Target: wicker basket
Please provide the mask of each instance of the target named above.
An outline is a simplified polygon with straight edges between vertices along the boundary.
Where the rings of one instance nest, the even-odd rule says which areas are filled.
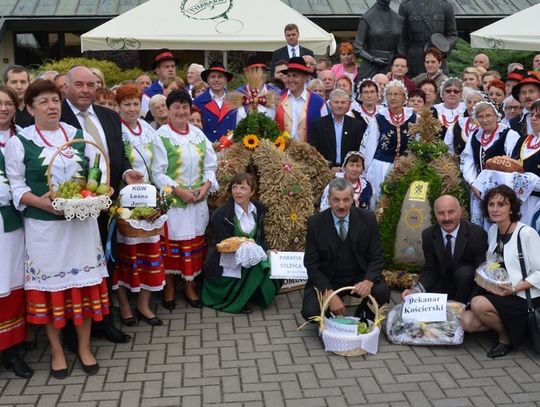
[[[115,191],[110,187],[110,165],[108,156],[99,145],[91,141],[82,139],[73,139],[59,146],[51,158],[46,172],[49,191],[53,200],[52,205],[55,210],[63,212],[66,220],[71,220],[76,217],[82,221],[88,217],[97,218],[102,211],[108,209],[112,203],[110,197]],[[106,183],[109,187],[108,195],[101,195],[79,199],[67,199],[57,197],[52,185],[51,172],[54,161],[61,151],[76,143],[83,143],[92,145],[100,151],[105,161],[106,167]]]
[[[325,345],[325,349],[342,356],[359,356],[368,353],[372,354],[377,353],[380,333],[380,323],[384,318],[382,314],[383,309],[379,307],[374,297],[370,295],[368,297],[369,301],[368,305],[375,314],[374,321],[369,321],[369,325],[373,328],[370,332],[365,334],[359,334],[332,329],[330,325],[335,325],[325,315],[331,300],[334,296],[344,291],[350,291],[355,287],[351,286],[347,286],[334,291],[328,295],[324,295],[317,291],[321,310],[321,315],[313,317],[309,320],[319,322],[319,332]],[[305,324],[299,327],[300,330]],[[358,318],[353,319],[358,320]]]
[[[132,220],[118,219],[117,224],[119,233],[126,237],[131,238],[142,238],[149,237],[158,236],[163,234],[164,224],[167,219],[167,215],[161,215],[159,218],[152,222],[150,222],[143,220],[136,221]]]

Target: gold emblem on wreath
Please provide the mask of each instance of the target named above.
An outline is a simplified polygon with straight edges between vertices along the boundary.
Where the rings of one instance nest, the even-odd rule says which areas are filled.
[[[415,230],[421,227],[424,223],[424,215],[420,209],[418,208],[412,207],[407,210],[405,218],[405,222],[408,228]]]

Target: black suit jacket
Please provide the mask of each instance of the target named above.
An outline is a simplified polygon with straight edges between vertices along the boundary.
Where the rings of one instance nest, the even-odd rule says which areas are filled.
[[[276,49],[277,50],[273,51],[270,67],[271,76],[273,76],[274,68],[277,62],[281,60],[289,61],[290,57],[289,58],[288,48],[286,44],[284,47]],[[314,56],[313,51],[305,47],[299,46],[300,54],[299,56],[309,55]]]
[[[105,133],[110,163],[110,183],[115,191],[115,195],[118,194],[121,180],[123,174],[126,170],[131,169],[131,165],[125,153],[122,138],[122,131],[120,118],[117,113],[110,109],[95,105],[93,105],[94,110],[98,118]],[[71,125],[81,130],[81,125],[65,99],[62,103],[61,121]]]
[[[488,248],[487,235],[486,231],[482,228],[466,220],[461,220],[455,244],[453,258],[453,271],[463,266],[470,266],[476,269],[486,258],[486,253]],[[420,282],[428,292],[440,280],[446,277],[445,268],[445,247],[441,228],[437,223],[425,229],[422,233],[422,243],[425,260],[424,266],[420,276]]]
[[[522,137],[527,135],[527,127],[526,114],[522,114],[522,115],[512,118],[509,123],[511,129],[519,133]]]
[[[337,256],[340,239],[337,233],[330,208],[324,211],[312,216],[308,220],[304,262],[308,275],[308,281],[321,291],[332,288],[332,282],[334,278],[336,265],[340,260]],[[385,264],[378,226],[374,213],[367,210],[352,207],[350,213],[348,235],[350,239],[358,269],[358,277],[357,282],[367,279],[374,282],[379,281]]]
[[[310,136],[310,142],[321,154],[329,162],[331,167],[340,166],[343,162],[346,154],[350,151],[358,151],[364,135],[367,125],[363,119],[356,119],[349,116],[344,117],[341,145],[341,164],[336,164],[336,138],[333,117],[329,114],[318,119],[313,123],[312,132]]]

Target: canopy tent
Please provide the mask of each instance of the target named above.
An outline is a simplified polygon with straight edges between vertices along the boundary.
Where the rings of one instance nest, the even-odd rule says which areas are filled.
[[[283,29],[287,23],[294,23],[299,26],[300,42],[303,46],[310,48],[317,54],[325,54],[329,48],[330,55],[335,52],[336,44],[333,36],[279,0],[150,0],[130,10],[86,33],[81,36],[81,51],[93,50],[150,49],[169,48],[175,50],[206,50],[229,51],[233,50],[256,51],[272,51],[285,45]]]
[[[476,48],[513,49],[513,50],[536,51],[540,51],[540,31],[537,24],[540,20],[540,4],[537,4],[487,26],[481,29],[471,33],[471,47]]]

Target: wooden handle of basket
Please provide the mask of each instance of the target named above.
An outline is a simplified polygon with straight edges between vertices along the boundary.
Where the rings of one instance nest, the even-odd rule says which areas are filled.
[[[321,307],[321,311],[320,318],[321,318],[319,328],[321,333],[324,328],[324,317],[327,309],[332,298],[336,295],[344,291],[351,291],[355,286],[347,286],[338,289],[334,291],[329,295],[324,298],[324,301]],[[375,310],[375,318],[379,317],[378,316],[378,309],[379,311],[378,303],[372,295],[368,295],[367,299],[368,298],[374,306]]]
[[[58,147],[54,154],[52,156],[48,166],[46,174],[47,176],[47,182],[49,190],[54,199],[54,191],[52,186],[51,173],[53,163],[56,158],[60,152],[64,149],[69,147],[74,144],[81,143],[88,144],[92,145],[97,148],[100,152],[102,156],[105,161],[106,169],[106,184],[110,186],[110,163],[109,158],[105,151],[96,143],[92,141],[83,139],[73,139]]]

